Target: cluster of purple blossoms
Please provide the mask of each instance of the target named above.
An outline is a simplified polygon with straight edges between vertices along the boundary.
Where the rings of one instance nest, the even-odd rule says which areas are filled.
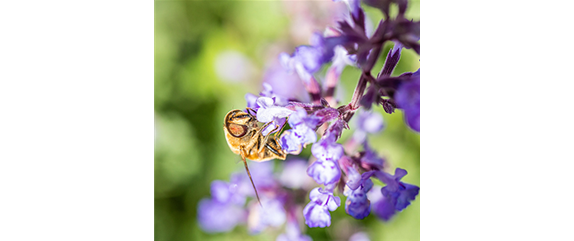
[[[254,182],[261,195],[261,205],[257,205],[246,174],[234,173],[230,182],[216,181],[212,182],[211,199],[203,199],[198,206],[198,217],[201,227],[207,232],[224,232],[232,229],[239,224],[247,224],[251,233],[258,233],[268,227],[279,227],[285,224],[285,233],[280,235],[276,240],[312,240],[309,236],[302,234],[299,223],[303,221],[309,228],[318,227],[324,228],[331,225],[331,213],[341,205],[341,198],[337,196],[337,192],[345,196],[345,212],[356,219],[364,219],[372,212],[385,222],[409,206],[419,193],[419,187],[401,181],[408,171],[397,167],[392,174],[388,173],[388,163],[370,147],[367,136],[381,131],[385,125],[381,114],[371,110],[379,104],[385,112],[391,114],[397,109],[402,110],[406,124],[414,131],[420,132],[420,71],[403,73],[395,77],[391,76],[400,59],[402,48],[410,48],[420,55],[420,22],[406,19],[404,15],[407,7],[407,0],[364,0],[364,4],[380,9],[385,17],[373,31],[369,31],[366,17],[358,0],[345,0],[350,11],[347,20],[337,22],[339,26],[327,28],[324,34],[314,33],[309,44],[297,47],[292,54],[283,53],[278,57],[286,73],[298,76],[309,98],[297,99],[302,93],[293,93],[289,96],[274,92],[291,83],[278,81],[267,81],[259,95],[246,94],[247,109],[258,121],[269,125],[262,133],[267,135],[279,132],[289,123],[289,129],[277,134],[283,150],[292,156],[298,155],[310,143],[312,156],[309,160],[288,158],[279,177],[274,176],[271,164],[253,163],[251,169]],[[341,73],[346,66],[359,68],[361,73],[350,103],[335,108],[338,102],[334,95]],[[371,72],[386,42],[393,42],[394,46],[387,55],[383,67],[374,77]],[[344,129],[349,129],[349,123],[357,111],[356,129],[351,137],[343,144],[338,143]],[[391,4],[398,4],[398,15],[392,19],[389,10]],[[327,63],[331,63],[324,76],[319,76],[319,70]],[[308,193],[309,202],[305,205],[296,201]],[[384,187],[373,184],[372,177],[384,183]],[[218,219],[223,213],[228,217],[225,221]]]

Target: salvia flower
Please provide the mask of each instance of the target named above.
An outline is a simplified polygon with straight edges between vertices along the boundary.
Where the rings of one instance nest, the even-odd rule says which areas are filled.
[[[362,180],[358,186],[355,190],[351,189],[348,185],[345,188],[344,194],[347,198],[345,205],[345,209],[348,214],[357,219],[363,219],[370,214],[370,202],[367,197],[367,192],[373,187],[373,182],[368,177],[366,180]]]
[[[395,95],[395,97],[398,107],[402,108],[404,112],[404,116],[407,123],[409,127],[418,132],[420,132],[420,69],[411,75],[411,79],[405,83],[400,86]]]
[[[198,209],[198,221],[200,226],[204,231],[212,233],[219,232],[227,232],[232,230],[237,225],[245,222],[246,216],[247,215],[244,209],[239,205],[229,202],[222,203],[215,199],[204,198],[199,202]],[[226,218],[221,218],[223,216]]]
[[[298,223],[293,219],[289,220],[288,221],[285,228],[285,233],[280,234],[277,238],[276,241],[312,241],[311,237],[307,235],[301,234]]]
[[[303,211],[305,219],[305,223],[310,227],[322,227],[322,228],[330,226],[331,222],[331,217],[329,211],[333,211],[337,209],[340,205],[340,198],[333,195],[333,193],[328,191],[321,188],[315,188],[310,192],[309,196],[311,200],[306,206]]]
[[[299,108],[294,112],[290,116],[288,122],[292,129],[288,134],[283,135],[281,139],[282,146],[286,152],[296,152],[302,148],[300,147],[309,143],[313,143],[317,141],[317,136],[315,131],[320,120],[320,118],[315,116],[308,116],[306,110]]]
[[[381,186],[375,185],[373,187],[367,194],[368,199],[371,201],[371,209],[374,214],[379,218],[385,221],[389,221],[396,213],[396,210],[393,203],[387,198],[385,198],[381,192]]]
[[[349,238],[349,241],[370,241],[369,237],[366,233],[362,232],[358,232],[354,234]]]
[[[257,111],[257,120],[264,123],[273,122],[265,128],[262,132],[263,135],[267,135],[274,132],[278,131],[286,122],[286,118],[293,113],[293,111],[285,107],[275,105],[275,99],[267,97],[259,97],[256,102],[259,107]]]
[[[336,162],[328,160],[318,160],[309,166],[307,170],[307,174],[315,180],[319,184],[326,184],[324,185],[335,183],[339,180],[341,176],[341,172]]]
[[[248,226],[249,230],[252,234],[261,232],[263,230],[268,226],[276,227],[280,227],[285,222],[286,218],[286,213],[283,204],[280,200],[276,199],[263,198],[261,201],[261,205],[254,203],[251,205],[249,214],[248,219]],[[265,208],[261,208],[262,205]]]
[[[385,178],[379,178],[387,184],[381,191],[386,198],[390,198],[393,203],[395,203],[395,210],[400,211],[410,205],[411,201],[415,199],[419,192],[420,188],[414,185],[408,184],[400,181],[407,173],[407,171],[398,167],[395,171],[395,175],[391,175],[383,172],[382,175]]]

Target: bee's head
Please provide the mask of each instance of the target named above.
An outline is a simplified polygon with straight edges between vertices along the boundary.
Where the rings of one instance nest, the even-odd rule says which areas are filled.
[[[249,127],[257,124],[255,117],[248,113],[244,112],[240,110],[232,110],[226,115],[225,120],[225,126],[229,133],[235,137],[241,137],[248,133],[247,132]]]

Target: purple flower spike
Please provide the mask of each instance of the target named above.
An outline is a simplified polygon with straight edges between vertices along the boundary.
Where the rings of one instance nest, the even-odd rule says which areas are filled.
[[[342,156],[344,151],[343,146],[339,144],[331,141],[327,139],[323,139],[318,142],[314,144],[313,145],[311,150],[313,155],[318,159],[320,160],[333,161],[335,162],[339,160]]]
[[[307,112],[303,109],[299,109],[291,115],[288,121],[292,129],[291,131],[281,137],[282,147],[289,153],[293,152],[297,153],[300,149],[301,145],[305,145],[309,143],[313,143],[317,141],[317,136],[315,130],[320,120],[320,117],[311,116],[307,116]]]
[[[379,218],[385,221],[389,220],[396,214],[396,210],[393,203],[386,198],[382,195],[380,186],[374,186],[371,191],[367,193],[367,198],[372,202],[371,208],[374,214]]]
[[[280,138],[280,143],[283,149],[286,153],[297,155],[302,151],[302,147],[301,143],[294,138],[292,136],[292,131],[290,130],[286,130],[288,131],[284,131]]]
[[[307,174],[315,180],[319,184],[331,184],[336,182],[340,179],[341,175],[340,170],[338,166],[335,162],[327,160],[323,161],[322,160],[318,160],[312,164],[307,170]]]
[[[295,189],[301,188],[313,183],[309,176],[305,174],[308,167],[307,161],[302,159],[291,159],[284,162],[284,165],[282,169],[282,172],[279,177],[279,180],[284,187]]]
[[[211,183],[211,193],[213,200],[217,201],[221,203],[229,203],[229,202],[240,205],[244,205],[246,197],[238,192],[236,185],[231,185],[225,181],[216,180]]]
[[[206,199],[202,199],[198,206],[198,221],[201,228],[206,232],[211,233],[222,232],[226,232],[230,231],[238,224],[244,222],[246,217],[246,213],[241,206],[236,205],[229,203],[221,203],[216,200]]]
[[[395,95],[397,106],[403,109],[405,119],[409,127],[418,132],[420,132],[420,69],[415,72],[411,75],[411,80],[401,85],[397,91]]]
[[[347,198],[345,208],[346,212],[351,216],[357,219],[363,219],[370,214],[370,202],[367,198],[367,192],[372,188],[373,182],[369,179],[365,179],[361,184],[356,190],[353,190],[348,187],[345,188],[344,194]]]
[[[267,123],[272,121],[276,118],[284,118],[290,115],[293,111],[288,109],[284,107],[276,106],[275,104],[275,100],[271,98],[267,97],[259,97],[256,102],[260,107],[257,114],[257,120],[260,122]]]
[[[373,171],[367,172],[363,174],[363,178],[368,177],[374,174],[379,179],[387,185],[381,189],[381,193],[385,198],[387,202],[391,203],[394,208],[398,211],[400,211],[407,207],[415,199],[419,192],[420,188],[414,185],[409,184],[399,181],[407,174],[406,170],[400,168],[396,168],[394,176],[390,174],[378,171]]]
[[[301,234],[298,224],[295,219],[287,222],[285,229],[285,233],[280,234],[277,238],[276,241],[312,241],[311,237],[307,235]]]
[[[346,184],[351,190],[355,190],[362,184],[363,180],[361,174],[353,167],[348,167],[346,172],[348,179]]]
[[[366,233],[362,232],[360,232],[353,234],[349,239],[349,241],[370,241],[369,237]]]
[[[278,227],[285,223],[286,217],[286,213],[282,202],[276,199],[267,199],[265,198],[261,200],[263,208],[262,210],[259,204],[252,205],[250,211],[248,219],[248,225],[250,233],[255,234],[260,232],[268,226]]]
[[[381,114],[377,112],[371,111],[360,111],[358,117],[357,124],[359,129],[368,133],[375,133],[379,132],[383,129],[384,125],[383,118]]]
[[[329,211],[333,211],[337,209],[340,205],[340,198],[335,196],[329,191],[325,191],[321,188],[316,188],[311,191],[309,196],[311,200],[309,204],[307,204],[303,211],[305,219],[305,223],[310,227],[322,227],[322,228],[330,226],[331,222],[331,217]]]

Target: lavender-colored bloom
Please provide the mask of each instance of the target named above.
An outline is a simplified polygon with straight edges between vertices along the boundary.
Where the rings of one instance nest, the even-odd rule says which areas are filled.
[[[349,65],[350,66],[356,67],[356,55],[349,55],[347,51],[344,47],[340,46],[336,46],[334,50],[334,56],[332,62],[332,67],[336,70],[337,74],[341,74],[345,66]]]
[[[358,18],[359,16],[358,17],[360,6],[360,0],[333,0],[333,2],[344,2],[348,7],[353,17]]]
[[[199,202],[198,209],[198,222],[201,228],[206,232],[212,233],[219,232],[227,232],[232,230],[236,225],[244,222],[246,217],[246,213],[244,209],[240,206],[232,203],[222,203],[216,200],[204,198]]]
[[[370,176],[374,174],[380,180],[387,185],[381,189],[381,192],[388,202],[392,204],[394,208],[398,211],[400,211],[407,207],[415,199],[419,192],[420,188],[414,185],[408,184],[400,181],[407,173],[407,171],[400,168],[396,168],[394,175],[379,171],[373,171],[367,172],[363,174],[363,178]]]
[[[358,117],[357,123],[358,125],[358,129],[364,131],[368,133],[375,133],[379,132],[383,129],[384,125],[383,118],[381,114],[377,112],[373,111],[360,111]]]
[[[292,220],[287,222],[285,229],[285,233],[280,234],[277,238],[276,241],[312,241],[311,237],[307,235],[301,234],[298,224],[295,220]]]
[[[385,221],[389,220],[396,214],[396,210],[393,203],[389,201],[389,199],[384,197],[381,192],[381,186],[375,185],[367,194],[367,198],[371,201],[372,205],[371,204],[371,209],[376,216],[381,219]]]
[[[302,145],[299,141],[294,138],[292,138],[292,131],[290,130],[286,130],[288,131],[284,131],[280,138],[280,142],[281,146],[286,153],[297,155],[302,151]]]
[[[273,169],[273,162],[251,162],[249,165],[250,172],[256,187],[261,195],[262,191],[270,190],[274,190],[278,185],[274,178]],[[236,192],[241,195],[246,196],[255,197],[255,193],[252,186],[251,182],[248,176],[245,171],[239,171],[231,175],[230,182],[231,185],[235,185]]]
[[[320,69],[322,65],[328,62],[334,57],[334,47],[345,42],[345,37],[324,37],[318,33],[314,33],[312,36],[310,41],[312,46],[303,45],[296,48],[292,56],[285,53],[280,54],[280,61],[284,68],[291,72],[295,70],[304,81],[309,81],[313,74]]]
[[[288,134],[284,134],[281,138],[282,147],[287,153],[293,152],[297,152],[300,148],[300,146],[316,142],[317,138],[315,131],[320,120],[319,117],[312,116],[308,116],[306,111],[301,108],[291,114],[288,121],[292,129]]]
[[[257,120],[264,123],[273,122],[262,131],[262,135],[267,135],[274,132],[278,131],[285,124],[286,120],[285,118],[295,112],[287,108],[275,105],[275,99],[267,97],[259,97],[256,102],[259,107],[257,114]]]
[[[346,183],[346,184],[351,190],[355,190],[361,185],[363,181],[362,176],[357,170],[355,167],[349,166],[347,167],[346,168],[346,174],[348,179]],[[343,157],[346,158],[341,160],[351,160],[347,157]],[[366,177],[369,178],[371,177]]]
[[[370,211],[370,202],[367,198],[366,193],[373,187],[373,182],[368,178],[362,181],[360,185],[354,190],[353,190],[347,186],[345,189],[344,194],[347,198],[345,205],[345,209],[348,214],[353,217],[357,219],[362,219],[369,215]]]
[[[363,232],[359,232],[354,234],[349,238],[349,241],[370,241],[370,240],[367,234]]]
[[[273,61],[269,67],[266,70],[263,77],[264,81],[263,85],[265,90],[261,92],[261,96],[272,97],[276,97],[276,104],[280,106],[284,106],[288,104],[290,100],[297,100],[303,102],[311,102],[309,95],[304,86],[300,78],[296,75],[290,74],[287,72],[285,70],[278,61]],[[268,86],[271,93],[271,95],[267,95],[267,89],[266,85]]]
[[[338,160],[342,157],[344,150],[341,144],[336,143],[329,138],[330,139],[322,139],[313,145],[311,149],[313,155],[318,159],[322,161],[324,160],[336,162]]]
[[[357,128],[353,134],[353,137],[356,142],[361,143],[365,141],[367,137],[367,133],[375,133],[379,132],[384,128],[384,124],[382,116],[380,113],[373,111],[359,111],[357,118]]]
[[[289,116],[293,111],[289,109],[275,105],[275,100],[271,98],[267,97],[259,97],[256,102],[260,107],[257,114],[257,120],[264,123],[271,122],[275,118],[284,118]]]
[[[322,228],[330,226],[331,222],[331,218],[329,210],[332,211],[336,210],[340,204],[340,198],[333,195],[332,192],[326,191],[321,188],[316,188],[311,191],[309,196],[311,200],[306,206],[303,211],[305,219],[305,223],[310,227],[322,227]]]
[[[400,86],[395,95],[396,102],[398,106],[403,109],[405,118],[407,123],[409,127],[418,132],[420,132],[420,69],[411,75],[411,80],[404,83]]]
[[[285,187],[295,189],[301,188],[306,185],[310,182],[313,183],[309,177],[306,173],[306,170],[308,167],[307,161],[300,159],[292,159],[285,161],[279,179],[280,183]]]
[[[341,120],[337,120],[329,126],[329,127],[321,140],[316,143],[314,143],[311,149],[313,155],[318,159],[322,161],[331,161],[336,162],[343,156],[344,150],[341,144],[336,143],[336,140],[340,137],[345,122]]]
[[[341,172],[336,162],[328,160],[316,160],[307,170],[307,174],[315,180],[319,184],[325,184],[325,185],[334,183],[338,181],[341,176]]]
[[[248,220],[248,225],[250,233],[254,234],[262,231],[268,226],[278,227],[285,223],[286,217],[286,213],[282,202],[276,199],[263,198],[261,201],[261,205],[265,208],[262,209],[260,205],[256,204],[251,205]]]
[[[234,204],[241,205],[245,204],[246,197],[240,193],[235,184],[230,184],[226,182],[220,180],[216,180],[211,183],[211,195],[213,200],[217,201],[221,203],[228,203],[230,202]]]

